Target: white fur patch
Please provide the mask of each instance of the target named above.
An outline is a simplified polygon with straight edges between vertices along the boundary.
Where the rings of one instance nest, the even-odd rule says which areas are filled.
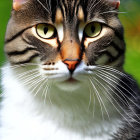
[[[64,34],[63,25],[61,24],[60,23],[57,27],[58,37],[59,35],[59,41],[62,42],[64,38]]]
[[[83,28],[79,28],[79,32],[78,32],[80,43],[82,41],[83,35]]]
[[[111,120],[107,120],[107,116],[104,112],[105,120],[99,117],[99,110],[98,105],[96,105],[94,118],[93,115],[93,105],[92,100],[90,103],[90,95],[88,87],[89,83],[81,76],[82,81],[81,82],[81,87],[72,92],[71,92],[69,87],[67,91],[59,89],[54,83],[48,91],[46,100],[42,94],[42,90],[44,90],[44,86],[39,92],[39,95],[35,96],[34,97],[34,93],[31,93],[26,86],[23,86],[21,81],[17,78],[17,73],[14,73],[11,68],[7,65],[3,70],[2,84],[3,88],[3,100],[1,104],[0,117],[0,140],[109,140],[111,134],[116,131],[119,125],[119,121],[116,115],[114,115],[116,111],[110,109],[111,105],[107,102],[106,105],[111,116]],[[82,71],[85,66],[84,64],[79,65],[79,69],[75,75],[78,79],[78,71]],[[69,84],[66,85],[69,86]]]

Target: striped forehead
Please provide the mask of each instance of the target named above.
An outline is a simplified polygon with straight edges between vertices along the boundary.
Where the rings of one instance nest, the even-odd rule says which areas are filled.
[[[77,25],[75,24],[77,21],[83,21],[84,19],[84,12],[82,6],[73,6],[75,7],[70,6],[71,10],[72,9],[70,13],[66,11],[68,9],[68,5],[66,6],[67,5],[62,5],[62,8],[59,8],[59,6],[56,10],[55,19],[55,26],[56,26],[59,38],[59,41],[62,42],[64,38],[64,34],[67,35],[63,32],[69,31],[70,33],[72,30],[76,30],[71,28],[73,28],[73,27],[76,28],[75,26],[71,27],[70,29],[69,26],[66,26],[72,23],[74,23],[73,25]],[[67,25],[64,24],[66,23]],[[74,13],[72,13],[73,11]],[[73,16],[71,15],[73,14]],[[68,14],[70,15],[67,15]]]
[[[56,11],[55,22],[58,23],[63,23],[64,17],[62,16],[67,14],[64,14],[60,8],[57,8]],[[83,22],[84,18],[84,12],[82,6],[80,6],[79,5],[78,10],[77,14],[78,12],[77,16],[78,20],[82,20]],[[65,11],[64,10],[64,12],[65,12]]]
[[[84,18],[84,12],[83,8],[80,4],[80,0],[67,0],[63,1],[60,5],[60,7],[57,7],[56,10],[55,18],[55,22],[58,23],[61,21],[61,22],[65,22],[66,20],[66,22],[70,21],[70,23],[73,19],[75,22],[75,19],[80,20]]]

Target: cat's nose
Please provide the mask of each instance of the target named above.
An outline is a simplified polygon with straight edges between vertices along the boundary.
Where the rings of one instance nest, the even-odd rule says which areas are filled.
[[[70,72],[73,73],[73,72],[78,64],[79,64],[80,61],[78,59],[76,60],[69,60],[67,59],[63,61],[67,66]]]

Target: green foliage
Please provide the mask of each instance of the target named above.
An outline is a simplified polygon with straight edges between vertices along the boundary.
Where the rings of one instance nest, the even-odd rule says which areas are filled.
[[[136,48],[131,47],[132,43],[131,41],[127,41],[127,47],[128,45],[127,49],[126,58],[125,66],[125,70],[134,76],[139,83],[140,85],[140,49],[139,47],[139,49],[134,49]],[[139,44],[136,44],[140,47],[140,43],[139,41]]]
[[[5,33],[8,20],[10,15],[11,3],[13,1],[7,0],[0,0],[0,67],[4,62],[4,54],[3,50],[4,42],[4,37]]]
[[[120,18],[122,23],[123,24],[125,29],[126,47],[127,51],[126,56],[125,66],[125,70],[131,74],[138,80],[138,81],[140,85],[140,25],[140,11],[139,13],[140,1],[138,0],[127,0],[127,3],[126,0],[122,0],[122,5],[120,9],[121,12],[126,12],[122,14],[120,14]]]
[[[120,12],[125,12],[127,13],[122,13],[120,14],[120,18],[123,24],[125,29],[125,33],[127,48],[126,58],[125,65],[125,70],[131,74],[135,75],[134,76],[138,81],[140,83],[140,44],[140,14],[139,10],[140,4],[140,0],[121,0],[121,5]],[[4,60],[4,54],[3,50],[4,42],[4,36],[9,16],[10,18],[10,13],[12,0],[0,0],[0,66],[3,64]]]

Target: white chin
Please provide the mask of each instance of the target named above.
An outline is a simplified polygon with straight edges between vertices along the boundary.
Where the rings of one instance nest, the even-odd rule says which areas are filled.
[[[67,92],[71,92],[78,91],[82,89],[86,86],[87,86],[87,84],[88,80],[87,75],[81,74],[73,74],[72,78],[70,75],[65,76],[67,77],[63,77],[59,78],[62,80],[57,80],[55,84],[56,87],[60,90],[66,91]]]
[[[77,90],[81,88],[82,84],[80,81],[73,80],[71,79],[72,80],[67,80],[62,82],[56,83],[56,87],[60,89],[61,90],[68,92],[72,92]]]

